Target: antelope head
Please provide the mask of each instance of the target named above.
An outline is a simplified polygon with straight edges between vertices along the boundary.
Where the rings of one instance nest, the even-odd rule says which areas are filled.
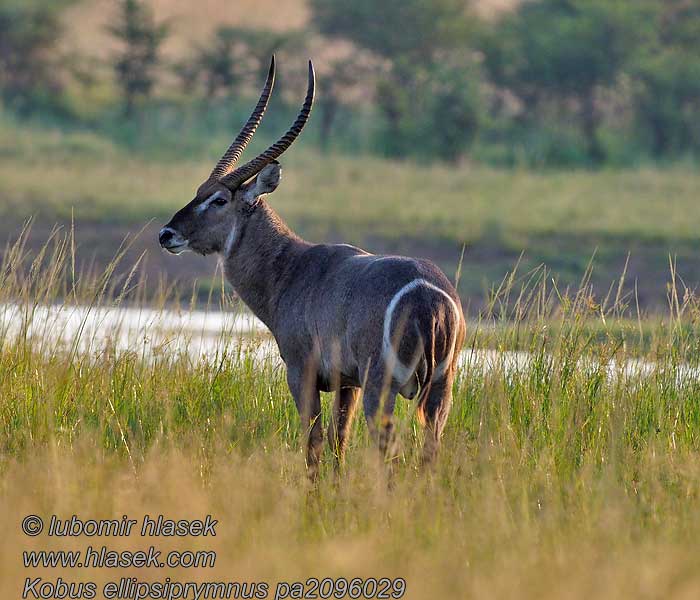
[[[200,185],[193,200],[175,214],[159,234],[160,245],[170,253],[177,254],[189,250],[202,255],[227,252],[243,219],[250,217],[262,196],[275,190],[280,180],[281,168],[276,159],[287,150],[301,132],[309,117],[313,103],[315,82],[313,65],[309,60],[307,93],[302,108],[290,129],[276,142],[255,158],[236,168],[237,163],[260,123],[268,104],[274,84],[275,74],[275,63],[273,55],[266,81],[258,102],[246,124],[217,164],[205,182]]]

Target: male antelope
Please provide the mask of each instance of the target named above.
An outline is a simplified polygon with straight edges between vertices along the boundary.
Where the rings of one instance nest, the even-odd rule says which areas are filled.
[[[294,234],[263,198],[277,188],[282,170],[276,159],[295,141],[307,121],[313,104],[315,80],[313,65],[309,62],[307,94],[300,113],[287,133],[260,155],[238,168],[233,168],[261,121],[273,88],[275,69],[273,57],[262,94],[249,120],[203,184],[198,188],[195,198],[175,214],[158,236],[161,246],[175,255],[188,249],[202,255],[217,253],[222,257],[226,277],[242,300],[271,331],[287,368],[287,381],[307,433],[307,463],[311,477],[316,477],[323,439],[319,391],[335,391],[335,401],[328,436],[338,466],[342,461],[353,416],[361,387],[364,411],[370,432],[385,456],[391,457],[394,438],[393,413],[396,394],[417,399],[417,410],[427,429],[422,458],[429,463],[434,459],[450,407],[452,383],[466,328],[458,295],[446,276],[430,261],[397,256],[378,256],[347,244],[311,244]]]

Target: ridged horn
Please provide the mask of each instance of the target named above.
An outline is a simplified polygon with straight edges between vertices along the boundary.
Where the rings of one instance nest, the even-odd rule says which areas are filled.
[[[246,181],[258,173],[267,165],[284,153],[300,134],[308,120],[313,106],[315,87],[315,74],[312,62],[309,60],[308,71],[308,83],[306,96],[299,114],[291,127],[280,139],[259,155],[220,180],[220,182],[233,191]]]
[[[264,115],[274,86],[275,76],[275,59],[273,54],[270,65],[266,81],[257,104],[254,109],[247,122],[233,142],[221,158],[209,176],[207,182],[217,181],[224,177],[231,172],[248,144],[251,140]]]

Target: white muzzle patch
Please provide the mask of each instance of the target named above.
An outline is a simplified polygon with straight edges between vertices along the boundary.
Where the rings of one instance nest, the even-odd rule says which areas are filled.
[[[169,253],[177,255],[189,249],[188,241],[178,232],[169,227],[163,227],[159,233],[159,240],[161,247],[168,251]]]

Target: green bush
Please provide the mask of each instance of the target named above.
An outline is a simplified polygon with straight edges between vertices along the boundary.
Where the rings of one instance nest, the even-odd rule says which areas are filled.
[[[698,116],[700,109],[700,6],[697,2],[691,3],[678,0],[658,4],[655,22],[655,42],[645,48],[638,59],[634,73],[637,81],[636,109],[638,122],[642,131],[647,137],[653,155],[657,158],[692,151],[700,150],[700,123]]]
[[[605,149],[599,136],[603,116],[598,95],[602,89],[614,87],[633,58],[650,39],[652,32],[649,2],[622,3],[606,0],[540,0],[522,3],[518,10],[505,16],[482,39],[486,67],[493,82],[515,94],[521,104],[521,120],[545,127],[555,113],[552,109],[553,102],[567,118],[576,120],[586,141],[588,160],[597,164],[605,160]]]
[[[350,4],[336,0],[313,0],[314,19],[321,31],[328,36],[345,38],[380,57],[387,65],[377,76],[376,101],[382,117],[381,141],[376,145],[382,152],[390,156],[433,155],[450,160],[456,159],[468,148],[475,137],[479,121],[479,87],[478,70],[474,68],[467,43],[472,24],[461,0],[438,0],[428,3],[421,0],[391,0],[380,3],[364,0]]]

